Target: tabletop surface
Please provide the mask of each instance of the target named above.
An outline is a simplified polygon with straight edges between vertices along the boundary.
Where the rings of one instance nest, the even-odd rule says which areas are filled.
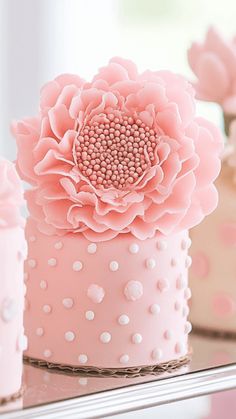
[[[152,375],[140,376],[135,378],[90,376],[85,375],[70,375],[28,365],[24,365],[24,394],[21,399],[0,408],[1,419],[6,419],[48,417],[52,418],[67,417],[87,418],[105,417],[110,415],[168,403],[215,392],[222,390],[236,388],[236,346],[234,340],[215,339],[207,337],[201,337],[193,334],[190,338],[190,346],[192,350],[192,358],[189,364],[171,373],[166,373],[158,376]]]

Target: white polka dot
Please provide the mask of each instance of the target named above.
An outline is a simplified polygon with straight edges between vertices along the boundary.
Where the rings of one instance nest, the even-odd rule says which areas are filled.
[[[28,345],[28,341],[27,336],[26,336],[23,334],[19,336],[17,342],[17,350],[21,352],[21,351],[25,351],[27,349]]]
[[[87,320],[92,321],[94,319],[95,315],[95,314],[92,310],[88,310],[87,312],[86,310],[85,316]]]
[[[59,250],[63,248],[63,243],[60,241],[59,241],[54,244],[54,248],[57,250]]]
[[[86,354],[81,354],[78,356],[78,360],[80,364],[86,364],[88,360],[88,358]]]
[[[169,283],[167,279],[163,278],[161,280],[160,278],[157,282],[157,285],[158,289],[162,292],[167,291],[169,288]]]
[[[40,282],[40,288],[43,289],[47,289],[47,282],[43,280],[41,281]]]
[[[163,354],[162,350],[158,348],[156,349],[154,349],[151,354],[151,356],[153,360],[160,360],[162,358]]]
[[[167,341],[168,340],[172,339],[173,335],[173,332],[170,330],[166,330],[164,333],[164,337]]]
[[[157,304],[152,304],[150,307],[150,312],[155,315],[155,314],[159,314],[161,309],[160,310],[160,306]]]
[[[70,331],[67,331],[64,336],[66,341],[70,342],[74,341],[75,337],[75,336],[74,332]]]
[[[177,279],[176,282],[176,287],[179,291],[180,290],[184,289],[187,285],[187,280],[185,279],[180,275]]]
[[[51,306],[46,304],[46,305],[43,306],[43,309],[44,313],[48,313],[47,314],[51,312],[52,310]]]
[[[119,263],[116,261],[111,261],[109,265],[110,270],[113,272],[117,271],[119,268]]]
[[[187,317],[189,315],[189,311],[190,311],[188,306],[184,306],[183,308],[182,315],[183,313],[183,317]]]
[[[104,289],[96,284],[91,284],[88,289],[87,291],[87,295],[93,302],[98,304],[102,302],[105,295],[105,293]]]
[[[186,300],[190,299],[191,297],[191,292],[190,288],[186,288],[184,292],[184,296]]]
[[[52,355],[52,353],[50,349],[45,349],[43,353],[44,357],[47,358],[51,357]]]
[[[36,241],[36,236],[33,235],[29,237],[29,242],[33,243],[34,242]]]
[[[121,356],[119,360],[121,364],[125,364],[128,363],[129,359],[129,355],[127,354],[125,354]]]
[[[121,325],[127,325],[130,321],[129,317],[125,314],[121,315],[118,319],[118,323]]]
[[[73,264],[73,270],[77,272],[77,271],[81,271],[83,267],[83,265],[81,261],[75,261]]]
[[[187,242],[187,249],[189,249],[191,247],[192,241],[190,238],[191,237],[188,237]]]
[[[16,317],[17,313],[17,305],[16,301],[10,298],[5,298],[2,303],[0,310],[0,314],[3,321],[7,323],[11,321]]]
[[[181,242],[181,249],[183,250],[187,250],[187,245],[188,243],[186,239],[183,239]]]
[[[82,386],[86,386],[88,383],[88,379],[85,377],[80,377],[78,381],[78,383]]]
[[[34,259],[29,259],[28,262],[29,267],[31,268],[35,268],[37,264],[36,260]]]
[[[92,243],[88,245],[87,250],[89,254],[95,254],[97,250],[97,245],[98,244]]]
[[[192,328],[192,326],[190,322],[188,320],[185,325],[185,326],[184,330],[186,334],[189,334],[191,332]]]
[[[155,259],[151,258],[146,259],[146,262],[145,262],[147,269],[154,269],[156,265],[156,263]]]
[[[48,265],[52,267],[55,267],[57,265],[57,261],[56,258],[50,258],[48,261]]]
[[[178,342],[175,346],[175,351],[178,355],[179,354],[183,353],[185,348],[184,349],[184,345],[180,342]]]
[[[167,242],[163,240],[158,240],[156,245],[158,250],[163,251],[167,249]]]
[[[135,344],[139,344],[141,343],[143,339],[141,334],[137,333],[136,333],[132,335],[132,342]]]
[[[103,343],[109,343],[111,340],[111,334],[108,332],[103,332],[100,336],[100,341]]]
[[[143,287],[141,282],[132,280],[127,283],[124,290],[124,293],[127,299],[131,301],[135,301],[141,298],[143,294]]]
[[[185,266],[187,269],[191,266],[192,262],[192,260],[191,256],[187,256],[185,262]]]
[[[179,311],[181,308],[181,303],[178,301],[176,301],[174,307],[176,311]]]
[[[25,296],[27,292],[27,288],[25,284],[23,284],[23,295]]]
[[[176,259],[174,258],[172,258],[171,261],[171,266],[173,267],[177,266],[177,262],[178,263]]]
[[[68,309],[72,308],[74,304],[74,302],[72,298],[68,297],[66,299],[65,297],[62,301],[63,306]]]
[[[44,334],[44,329],[41,327],[40,327],[36,329],[36,335],[39,336],[43,336]]]
[[[129,252],[132,254],[137,254],[139,252],[139,248],[140,249],[138,244],[137,243],[133,243],[131,244],[130,244],[129,248]]]

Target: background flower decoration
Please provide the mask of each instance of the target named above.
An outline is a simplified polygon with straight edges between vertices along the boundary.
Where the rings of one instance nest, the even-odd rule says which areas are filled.
[[[210,27],[206,35],[205,41],[201,43],[194,42],[188,52],[188,60],[191,68],[197,78],[195,85],[198,98],[203,100],[217,102],[226,109],[231,109],[233,105],[236,111],[236,43],[235,39],[227,41],[221,36],[215,28]]]
[[[217,193],[213,183],[220,170],[220,161],[218,157],[222,143],[219,131],[210,123],[195,116],[194,90],[184,78],[166,71],[138,73],[136,67],[132,62],[119,58],[113,58],[106,67],[101,68],[91,82],[86,82],[76,75],[61,75],[42,89],[39,115],[33,119],[28,119],[12,124],[18,147],[17,167],[22,178],[34,185],[26,194],[31,215],[37,221],[39,229],[47,234],[81,233],[90,240],[107,240],[121,233],[130,233],[141,239],[152,237],[158,232],[167,234],[194,226],[217,206]]]
[[[14,164],[3,158],[0,158],[0,177],[1,181],[0,186],[0,228],[21,226],[21,228],[24,224],[24,220],[22,216],[21,217],[20,206],[24,203],[23,196],[23,189],[21,185],[21,182],[15,168]]]

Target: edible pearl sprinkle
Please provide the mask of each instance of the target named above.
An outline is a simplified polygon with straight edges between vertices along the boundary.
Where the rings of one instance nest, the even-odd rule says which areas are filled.
[[[121,325],[127,325],[130,321],[129,317],[126,315],[125,314],[121,315],[118,319],[118,323]]]
[[[163,251],[167,249],[167,242],[166,242],[163,240],[158,240],[156,245],[158,250]]]
[[[156,265],[156,263],[155,259],[151,258],[147,258],[145,263],[147,268],[150,269],[154,269]]]
[[[52,267],[55,267],[57,264],[57,260],[54,258],[50,258],[48,261],[48,265]]]
[[[93,311],[92,310],[88,310],[87,312],[86,310],[85,316],[87,320],[92,321],[94,319],[95,315]]]
[[[112,187],[122,190],[130,190],[131,187],[155,161],[155,150],[160,136],[152,129],[139,119],[124,115],[115,116],[112,112],[106,116],[105,122],[93,121],[89,122],[82,128],[78,137],[75,143],[75,159],[79,169],[83,175],[87,177],[94,186],[99,189],[106,189]]]
[[[44,313],[48,313],[47,314],[51,312],[52,310],[51,306],[49,305],[44,305],[43,308]]]
[[[129,252],[132,254],[137,254],[139,251],[139,245],[135,243],[131,243],[133,244],[130,244],[129,248]]]
[[[138,333],[134,333],[136,334],[132,335],[132,341],[134,344],[138,344],[142,342],[142,335]]]
[[[104,332],[100,335],[100,339],[102,343],[109,343],[111,340],[111,334],[108,332]]]
[[[153,314],[159,314],[160,312],[160,306],[157,304],[152,304],[150,307],[150,312]]]
[[[36,329],[36,335],[39,336],[43,336],[44,332],[44,329],[40,327]]]
[[[35,268],[37,264],[35,259],[29,259],[28,262],[29,267],[31,268]]]
[[[69,342],[71,342],[75,339],[75,335],[74,332],[70,331],[67,331],[64,336],[65,336],[65,340]]]
[[[73,264],[73,270],[77,272],[82,270],[83,266],[82,262],[80,261],[75,261]]]
[[[160,360],[162,358],[163,354],[161,349],[154,349],[151,354],[152,359],[155,360]]]
[[[42,289],[46,289],[47,287],[47,282],[43,280],[41,281],[40,282],[40,288]]]
[[[125,354],[121,356],[119,360],[121,364],[126,364],[129,360],[129,355]]]
[[[97,245],[94,243],[92,243],[88,245],[87,250],[89,254],[95,254],[97,250]]]
[[[68,308],[68,309],[73,307],[74,302],[72,298],[64,298],[62,301],[63,306],[66,308]]]
[[[87,355],[85,354],[81,354],[78,356],[78,360],[80,364],[84,364],[87,363],[88,359]]]
[[[48,358],[51,357],[52,353],[51,350],[47,349],[46,350],[45,349],[43,353],[44,357]]]
[[[111,261],[109,265],[110,270],[113,272],[117,271],[119,269],[119,265],[117,261]]]
[[[60,240],[58,243],[57,241],[54,245],[54,248],[58,250],[62,249],[63,245],[63,244]]]

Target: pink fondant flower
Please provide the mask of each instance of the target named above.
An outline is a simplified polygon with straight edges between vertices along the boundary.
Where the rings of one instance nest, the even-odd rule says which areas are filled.
[[[106,240],[120,233],[130,232],[138,238],[143,239],[154,236],[157,231],[167,234],[191,227],[199,222],[217,206],[217,193],[213,183],[220,170],[219,152],[221,148],[221,137],[216,128],[209,123],[195,117],[194,90],[184,78],[166,71],[160,72],[147,71],[140,75],[132,62],[114,57],[107,66],[102,68],[91,82],[85,83],[80,78],[71,75],[61,76],[45,86],[42,91],[39,117],[15,123],[13,129],[18,143],[18,155],[17,166],[22,177],[35,187],[26,193],[31,214],[37,220],[40,230],[48,234],[82,233],[89,240]]]
[[[195,86],[198,98],[204,100],[216,102],[226,108],[231,107],[231,104],[235,105],[236,101],[236,44],[235,40],[226,42],[214,28],[210,27],[206,35],[205,41],[201,44],[194,42],[188,52],[188,60],[191,67],[197,78]]]
[[[6,159],[0,158],[0,228],[10,227],[23,226],[23,219],[20,212],[20,207],[23,203],[23,189],[21,185],[21,182],[13,164]]]

